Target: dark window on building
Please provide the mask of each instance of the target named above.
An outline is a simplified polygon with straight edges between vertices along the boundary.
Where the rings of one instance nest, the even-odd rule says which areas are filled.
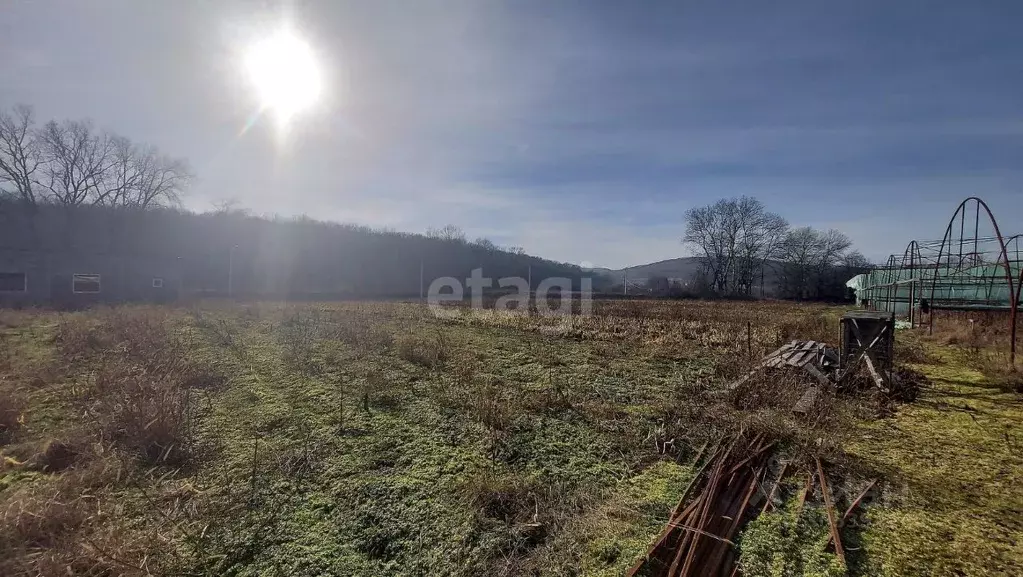
[[[100,275],[96,274],[73,274],[73,284],[72,289],[74,293],[99,293],[101,288]]]
[[[155,288],[163,288],[164,284],[164,278],[154,277],[152,280],[152,287]]]
[[[0,272],[0,292],[25,292],[27,289],[27,278],[25,273],[21,272]]]

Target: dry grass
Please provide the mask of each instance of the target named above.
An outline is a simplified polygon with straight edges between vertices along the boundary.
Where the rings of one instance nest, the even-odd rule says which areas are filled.
[[[422,307],[397,303],[217,304],[184,311],[154,307],[98,308],[87,312],[4,317],[7,338],[34,348],[38,363],[50,357],[58,368],[38,383],[19,353],[0,365],[0,392],[21,391],[22,397],[0,396],[0,429],[9,432],[0,477],[0,575],[215,573],[269,573],[285,566],[296,572],[353,574],[617,575],[647,546],[693,473],[690,463],[701,445],[735,434],[766,433],[792,455],[822,455],[840,463],[851,430],[891,412],[890,400],[822,391],[808,417],[790,411],[808,384],[802,374],[772,373],[724,395],[720,385],[745,373],[763,355],[795,337],[837,345],[839,308],[788,303],[596,301],[592,317],[466,309],[450,320],[426,316]],[[899,359],[925,363],[935,353],[899,338]]]
[[[10,391],[0,395],[0,445],[11,442],[18,430],[23,425],[24,414],[27,404],[24,396],[14,391]]]
[[[74,401],[85,418],[86,428],[100,444],[113,444],[136,455],[148,464],[181,465],[190,451],[188,436],[195,388],[207,389],[221,380],[211,368],[193,361],[168,312],[154,307],[102,309],[90,313],[61,317],[57,335],[58,349],[66,362],[93,366],[92,374],[87,383],[74,389]]]
[[[936,319],[934,333],[923,337],[927,342],[964,349],[969,352],[965,359],[969,366],[988,376],[990,384],[1004,391],[1019,393],[1023,391],[1023,330],[1019,330],[1017,358],[1014,366],[1010,353],[1010,342],[1011,336],[1008,313],[992,311],[942,311]],[[906,359],[910,362],[924,362],[916,359]]]
[[[372,407],[384,409],[392,409],[400,405],[403,392],[397,384],[386,376],[385,372],[371,367],[360,382],[359,394],[362,399],[363,409],[368,413]]]
[[[461,488],[461,493],[471,509],[477,512],[483,518],[497,520],[507,523],[537,523],[540,513],[540,501],[543,491],[536,483],[520,475],[510,474],[500,475],[491,470],[487,470],[469,478]]]
[[[138,366],[117,364],[104,367],[98,372],[92,386],[80,401],[87,419],[93,422],[99,442],[115,444],[136,454],[147,464],[181,465],[190,451],[188,433],[191,404],[191,391],[180,384],[186,379],[176,372],[151,372]]]
[[[50,340],[55,352],[54,363],[62,367],[50,375],[54,382],[34,384],[33,401],[9,401],[10,413],[26,413],[33,429],[23,442],[11,447],[5,459],[6,474],[34,480],[0,492],[0,535],[1,574],[8,575],[143,575],[158,574],[160,547],[149,540],[149,531],[133,527],[137,520],[125,517],[124,504],[116,496],[134,485],[144,466],[182,466],[191,457],[195,386],[208,388],[222,380],[209,365],[195,361],[171,311],[154,307],[122,307],[59,315]],[[69,419],[51,411],[49,406],[70,408]]]
[[[518,472],[487,469],[475,473],[465,480],[457,491],[465,507],[474,513],[474,522],[481,531],[485,530],[500,537],[492,545],[492,560],[482,574],[499,576],[510,575],[535,575],[551,570],[551,556],[557,556],[552,539],[565,531],[566,527],[577,522],[580,515],[598,502],[599,494],[580,492],[558,484],[547,484]]]
[[[119,523],[105,495],[119,479],[123,479],[127,465],[111,454],[82,468],[71,469],[35,483],[6,490],[0,499],[0,574],[15,576],[110,575],[148,575],[158,566],[154,559],[148,568],[146,560],[156,552],[155,544],[142,539],[142,534],[128,532]],[[50,459],[54,456],[51,444],[47,449]]]

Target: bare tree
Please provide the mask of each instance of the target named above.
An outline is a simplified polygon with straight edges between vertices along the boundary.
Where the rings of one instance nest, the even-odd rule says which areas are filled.
[[[669,279],[663,275],[650,275],[647,280],[646,287],[652,294],[660,296],[665,296],[669,293],[671,286]]]
[[[789,295],[798,299],[807,298],[813,272],[818,259],[820,233],[811,227],[800,227],[789,231],[782,246],[783,270],[783,284],[786,291]]]
[[[720,201],[714,205],[690,209],[685,212],[686,229],[682,241],[696,247],[706,274],[706,279],[713,291],[724,291],[727,287],[729,252],[729,224],[723,210],[725,201]]]
[[[39,136],[43,162],[41,172],[44,179],[36,182],[48,191],[49,198],[56,203],[71,206],[85,204],[101,196],[104,178],[111,167],[114,159],[112,138],[96,132],[89,121],[68,121],[59,122],[50,121],[43,128]]]
[[[499,250],[496,244],[490,240],[484,237],[479,237],[472,243],[473,245],[489,252],[493,252]]]
[[[40,152],[36,138],[33,109],[24,105],[18,105],[9,113],[0,109],[0,191],[14,195],[22,201],[31,205],[37,204],[33,183],[34,176],[40,165]],[[12,191],[3,185],[13,187]]]
[[[123,204],[144,208],[179,204],[181,196],[194,177],[184,160],[171,158],[158,152],[154,147],[136,148],[135,164],[140,178],[137,186],[130,190],[130,194],[123,199]]]
[[[863,270],[871,268],[871,264],[868,258],[864,256],[861,252],[856,250],[846,253],[842,258],[841,266],[853,270]]]
[[[91,204],[143,207],[176,205],[184,191],[194,178],[185,161],[163,155],[154,147],[135,144],[126,138],[96,130],[89,121],[50,121],[40,129],[35,127],[33,111],[29,106],[19,105],[10,111],[0,110],[0,194],[15,197],[33,207],[42,200],[68,206]]]
[[[46,180],[40,183],[54,202],[66,205],[92,204],[144,208],[177,204],[183,191],[192,181],[193,177],[185,162],[162,155],[155,147],[139,145],[122,136],[94,131],[90,122],[70,121],[59,123],[50,121],[41,131],[40,138],[44,161],[42,172]]]
[[[735,204],[736,216],[739,232],[736,251],[737,263],[735,267],[736,289],[744,294],[751,294],[758,275],[763,281],[763,271],[767,261],[779,257],[780,249],[788,229],[788,222],[779,215],[767,211],[761,201],[748,197],[742,197]]]
[[[466,242],[466,235],[462,229],[452,224],[448,224],[439,229],[430,227],[432,228],[427,229],[426,236],[430,238],[434,238],[447,241],[462,242],[462,243]]]
[[[142,179],[142,174],[140,169],[135,145],[129,139],[119,136],[110,136],[111,158],[108,169],[102,177],[102,189],[91,202],[95,204],[118,205],[126,205],[128,199],[139,186]]]
[[[823,269],[832,266],[837,266],[843,261],[848,251],[852,244],[851,240],[843,233],[834,229],[831,229],[823,233],[819,233],[818,238],[818,268]]]
[[[759,272],[762,279],[762,271],[766,261],[777,256],[789,224],[779,215],[769,212],[760,200],[745,196],[738,198],[720,200],[711,205],[688,210],[685,215],[686,229],[682,241],[692,245],[696,248],[713,289],[722,294],[735,293],[750,294]]]
[[[835,297],[841,296],[842,292],[841,287],[846,279],[841,277],[849,273],[844,264],[851,259],[855,260],[864,259],[859,253],[849,253],[852,242],[845,234],[833,229],[824,232],[808,227],[800,227],[789,232],[782,246],[782,259],[784,263],[782,273],[784,288],[789,294],[797,299]]]

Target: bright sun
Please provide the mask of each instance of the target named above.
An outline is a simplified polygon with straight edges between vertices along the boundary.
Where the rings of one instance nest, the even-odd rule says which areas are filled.
[[[296,114],[310,107],[315,103],[321,92],[321,77],[313,51],[305,41],[288,31],[282,31],[251,46],[246,57],[246,70],[257,91],[263,108],[271,110],[282,124],[286,123]]]

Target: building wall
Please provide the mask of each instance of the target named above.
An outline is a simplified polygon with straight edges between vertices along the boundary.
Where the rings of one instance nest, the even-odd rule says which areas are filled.
[[[26,292],[0,292],[0,305],[33,304],[52,304],[60,306],[79,306],[102,302],[141,301],[163,302],[176,299],[181,286],[180,264],[177,259],[63,251],[37,251],[0,249],[0,272],[23,272],[27,275]],[[96,293],[74,292],[73,287],[74,274],[100,275],[100,291]],[[162,286],[154,288],[154,278],[162,279]]]
[[[49,286],[47,270],[45,260],[34,254],[18,251],[0,251],[0,272],[22,273],[26,275],[25,292],[16,292],[0,291],[0,303],[9,303],[34,302],[49,299]]]

